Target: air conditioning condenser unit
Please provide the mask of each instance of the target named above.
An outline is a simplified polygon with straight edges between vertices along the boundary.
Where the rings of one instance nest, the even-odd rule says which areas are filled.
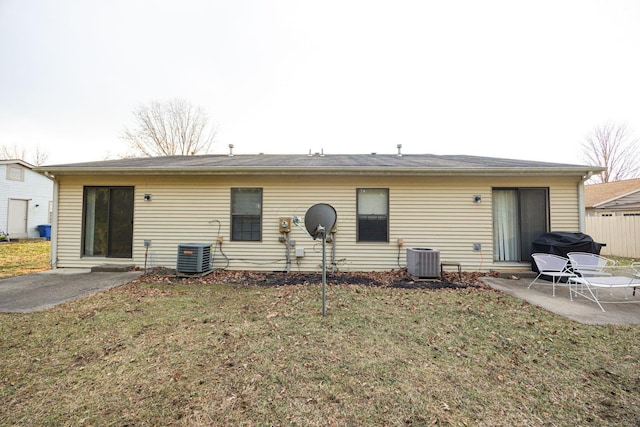
[[[178,245],[176,269],[178,275],[202,275],[207,274],[212,271],[211,247],[211,243],[186,243]]]
[[[406,252],[407,270],[410,275],[423,278],[438,278],[440,275],[440,251],[436,249],[422,248],[407,248]]]

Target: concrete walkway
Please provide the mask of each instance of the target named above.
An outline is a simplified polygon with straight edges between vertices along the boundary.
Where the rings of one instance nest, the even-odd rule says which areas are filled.
[[[66,268],[62,269],[55,269],[39,273],[20,276],[4,279],[0,279],[0,312],[26,313],[43,310],[73,299],[119,286],[140,276],[142,272],[138,271],[116,272],[93,272],[89,269],[77,269]]]
[[[556,284],[556,297],[552,296],[552,283],[538,280],[531,289],[527,289],[533,278],[510,279],[502,278],[486,277],[482,280],[495,289],[517,298],[524,300],[532,304],[580,323],[589,324],[640,324],[640,288],[635,296],[629,296],[629,300],[625,301],[623,291],[615,290],[613,296],[610,296],[607,290],[600,290],[599,299],[606,312],[602,311],[595,302],[590,301],[580,296],[574,297],[572,302],[569,298],[569,292],[566,284]]]

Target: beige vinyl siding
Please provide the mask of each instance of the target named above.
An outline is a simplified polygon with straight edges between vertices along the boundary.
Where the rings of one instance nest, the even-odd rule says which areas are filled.
[[[578,181],[567,180],[566,182],[560,182],[552,186],[550,190],[551,222],[551,231],[562,231],[579,232],[579,219],[580,209],[578,205],[577,195],[578,191]]]
[[[285,245],[279,241],[279,218],[297,215],[302,219],[307,209],[315,203],[330,203],[338,213],[335,258],[339,271],[362,271],[387,270],[405,266],[407,247],[422,247],[440,249],[442,262],[460,262],[466,271],[512,268],[523,268],[517,264],[493,265],[492,189],[498,187],[549,187],[551,204],[551,230],[578,231],[577,182],[573,178],[479,177],[464,177],[324,176],[320,179],[311,177],[271,176],[177,176],[59,177],[58,267],[86,267],[107,263],[131,263],[141,267],[145,262],[144,240],[151,240],[146,265],[175,267],[177,248],[180,243],[215,242],[218,235],[218,220],[223,239],[222,250],[230,260],[227,268],[282,272],[285,268]],[[83,186],[135,186],[133,253],[132,259],[81,256]],[[389,188],[389,242],[356,242],[356,188]],[[230,193],[232,187],[257,187],[263,189],[262,242],[230,242]],[[291,271],[319,271],[321,267],[321,242],[313,240],[300,229],[293,225],[290,236],[298,248],[305,248],[305,257],[296,262],[295,249],[291,251]],[[227,262],[216,246],[215,268],[225,267]],[[481,203],[473,203],[473,195],[482,195]],[[482,251],[473,251],[474,242],[482,245]],[[152,201],[144,201],[144,193],[152,194]],[[404,246],[398,250],[398,238],[404,239]],[[331,245],[327,245],[327,256],[330,261]]]
[[[398,219],[397,237],[403,238],[407,247],[423,247],[440,249],[442,262],[460,262],[472,269],[479,266],[485,256],[491,257],[492,222],[491,215],[491,188],[485,183],[470,179],[461,180],[449,178],[424,178],[397,189],[397,202],[391,204],[395,212],[392,217]],[[482,243],[482,252],[473,252],[472,243]],[[473,203],[473,195],[482,195],[482,203]]]
[[[83,189],[82,185],[74,184],[68,184],[69,179],[59,179],[58,204],[58,210],[57,221],[55,225],[57,228],[57,258],[51,261],[57,267],[82,267],[87,265],[80,260],[81,254],[80,246],[81,244],[83,201]],[[94,263],[88,265],[91,266],[96,264]]]

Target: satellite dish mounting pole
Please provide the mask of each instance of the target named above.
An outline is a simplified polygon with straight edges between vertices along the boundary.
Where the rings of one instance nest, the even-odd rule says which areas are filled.
[[[320,235],[322,240],[322,316],[324,317],[326,314],[326,230],[320,223],[316,230],[317,235]]]
[[[326,313],[326,248],[327,230],[331,231],[335,227],[337,216],[335,209],[330,205],[322,203],[314,205],[308,209],[305,215],[305,228],[310,235],[315,241],[319,236],[322,240],[322,316],[324,317]]]

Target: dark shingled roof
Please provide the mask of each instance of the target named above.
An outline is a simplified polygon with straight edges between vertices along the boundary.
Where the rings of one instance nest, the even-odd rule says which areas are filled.
[[[479,172],[554,172],[579,174],[603,169],[591,166],[460,155],[402,154],[402,156],[383,154],[337,155],[304,155],[258,154],[256,155],[217,155],[171,156],[121,159],[80,163],[42,166],[39,170],[56,174],[75,173],[127,173],[132,172],[142,174],[174,171],[184,173],[192,172],[203,173],[223,172],[228,173],[272,172],[305,172],[309,173],[334,171],[347,172],[406,172]]]

